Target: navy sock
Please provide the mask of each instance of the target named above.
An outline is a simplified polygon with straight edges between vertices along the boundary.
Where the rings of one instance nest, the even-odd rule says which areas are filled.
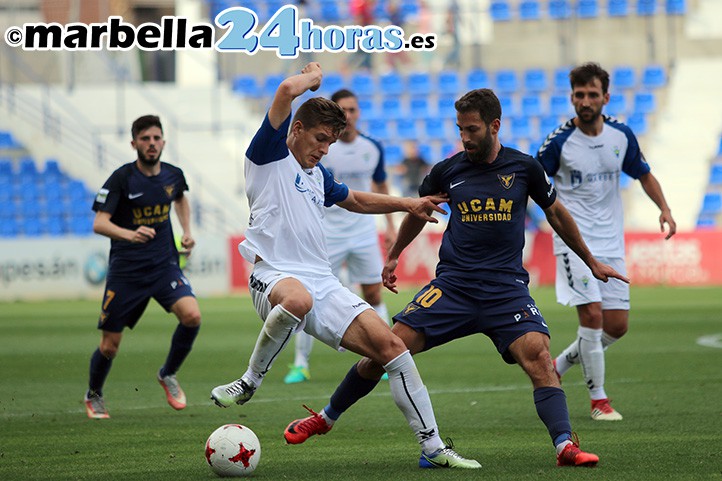
[[[344,412],[360,399],[372,391],[380,380],[368,380],[361,377],[358,373],[356,364],[354,364],[349,371],[344,379],[339,385],[331,397],[329,405],[325,409],[326,413],[330,417],[335,420]]]
[[[201,326],[189,327],[179,323],[173,335],[170,350],[164,365],[161,369],[159,374],[161,378],[176,373],[191,350],[192,346]]]
[[[99,347],[91,356],[90,364],[89,387],[90,391],[102,396],[102,389],[112,365],[112,358],[107,358],[101,353]]]
[[[554,443],[561,435],[570,437],[572,432],[566,402],[566,396],[562,389],[555,387],[544,387],[534,390],[534,400],[538,415],[547,428]]]

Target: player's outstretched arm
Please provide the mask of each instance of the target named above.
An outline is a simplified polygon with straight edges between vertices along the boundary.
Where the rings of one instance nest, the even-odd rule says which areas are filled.
[[[585,263],[591,270],[595,278],[607,282],[609,278],[616,278],[629,284],[629,279],[611,267],[596,260],[591,253],[583,239],[576,223],[565,207],[557,200],[550,206],[544,210],[548,222],[554,230],[562,239]]]
[[[406,212],[424,221],[434,223],[438,223],[437,219],[431,216],[431,212],[436,211],[446,215],[445,210],[437,205],[448,200],[448,196],[444,195],[435,195],[418,198],[398,197],[368,192],[349,190],[348,198],[336,204],[350,211],[365,214],[384,214],[394,212]]]
[[[655,176],[650,171],[639,178],[639,179],[644,191],[659,208],[661,212],[659,218],[661,232],[665,232],[665,224],[667,224],[668,229],[665,239],[670,239],[676,232],[676,223],[673,218],[669,207],[663,194],[661,186]]]
[[[308,90],[316,90],[320,86],[322,77],[322,72],[320,64],[316,62],[311,62],[304,67],[300,74],[289,77],[282,81],[277,89],[271,106],[268,113],[269,120],[273,129],[278,129],[290,114],[293,100],[304,93]]]
[[[98,234],[102,235],[115,240],[122,240],[134,243],[144,243],[154,238],[156,233],[154,228],[146,226],[140,226],[135,230],[124,229],[111,221],[111,214],[107,212],[99,211],[96,214],[93,225],[93,231]]]

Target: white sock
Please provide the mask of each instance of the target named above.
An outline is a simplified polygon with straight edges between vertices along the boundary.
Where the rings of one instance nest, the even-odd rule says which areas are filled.
[[[248,380],[252,381],[257,388],[265,375],[270,369],[277,355],[283,350],[290,340],[297,326],[302,321],[278,304],[269,313],[260,332],[255,346],[249,362],[248,370],[244,376]]]
[[[295,341],[295,351],[294,366],[305,368],[309,368],[309,362],[311,351],[312,351],[314,338],[310,335],[303,331],[297,333]]]
[[[577,339],[569,345],[556,359],[556,368],[560,375],[564,375],[568,369],[574,365],[579,363],[578,339]],[[603,331],[601,340],[603,349],[605,352],[607,348],[619,340],[619,338],[615,338]]]
[[[604,351],[602,345],[602,329],[593,329],[579,326],[578,332],[579,356],[584,378],[587,386],[590,392],[591,399],[602,399],[606,398],[606,394],[604,390],[605,370],[605,366]]]
[[[387,308],[385,304],[386,303],[381,302],[381,303],[377,305],[373,305],[372,307],[381,318],[382,319],[388,324],[390,324],[390,321]]]
[[[418,372],[416,365],[408,350],[383,366],[389,376],[389,383],[393,397],[397,405],[404,415],[422,447],[423,452],[430,454],[445,446],[439,435],[437,426],[429,395]]]

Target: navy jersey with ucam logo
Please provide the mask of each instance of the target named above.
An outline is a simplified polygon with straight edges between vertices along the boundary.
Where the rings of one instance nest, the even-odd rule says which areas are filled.
[[[588,136],[575,126],[573,120],[569,120],[549,135],[538,151],[537,158],[548,175],[553,177],[559,198],[574,218],[584,239],[590,250],[595,256],[624,258],[623,209],[619,179],[622,172],[636,179],[649,172],[650,168],[643,156],[636,138],[630,128],[612,117],[604,116],[602,131],[598,136]],[[554,233],[554,254],[570,253],[569,247]]]
[[[497,157],[491,164],[471,162],[465,152],[461,152],[435,165],[419,187],[419,195],[424,196],[441,192],[449,194],[450,219],[443,235],[436,275],[449,274],[470,279],[509,282],[510,276],[528,284],[528,274],[522,264],[522,255],[527,202],[530,196],[541,208],[547,208],[554,203],[556,196],[555,190],[538,162],[533,157],[503,146]]]
[[[134,243],[127,241],[111,239],[111,246],[109,260],[109,276],[119,276],[126,277],[139,276],[144,277],[153,273],[156,267],[179,263],[175,245],[170,216],[172,202],[183,196],[188,187],[182,169],[161,161],[161,169],[158,175],[148,177],[139,170],[135,162],[122,165],[113,173],[98,192],[92,207],[95,212],[101,211],[111,214],[110,221],[121,227],[134,231],[142,225],[155,229],[156,235],[146,243]]]

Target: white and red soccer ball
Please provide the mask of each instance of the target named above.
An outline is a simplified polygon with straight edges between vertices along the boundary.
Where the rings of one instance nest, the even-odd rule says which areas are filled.
[[[252,430],[245,426],[238,424],[226,424],[215,430],[209,437],[205,446],[205,457],[212,470],[221,477],[236,477],[249,475],[257,468],[261,455],[261,447],[258,438]]]

